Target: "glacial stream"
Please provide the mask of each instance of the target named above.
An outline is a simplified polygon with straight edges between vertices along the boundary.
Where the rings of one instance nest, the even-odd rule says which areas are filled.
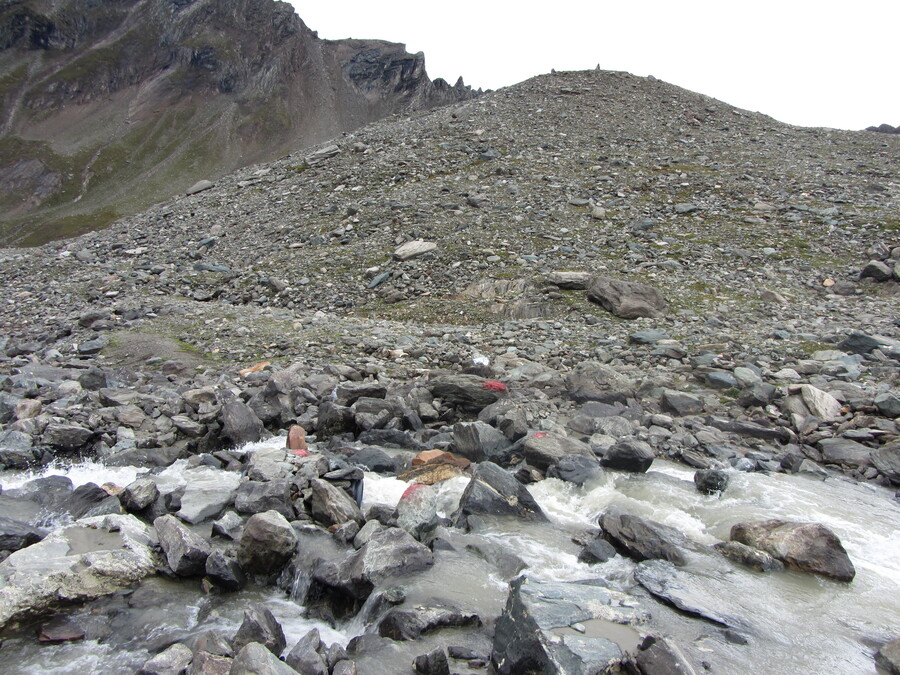
[[[633,594],[652,617],[636,631],[670,634],[696,661],[709,663],[708,672],[725,674],[744,673],[877,673],[872,652],[900,632],[900,506],[890,491],[833,477],[824,481],[800,476],[731,473],[729,486],[721,497],[700,495],[692,485],[693,470],[657,459],[649,473],[636,475],[607,471],[596,483],[580,487],[551,478],[528,488],[552,521],[542,525],[512,521],[492,521],[474,534],[440,527],[439,536],[453,545],[436,557],[434,568],[404,581],[407,600],[424,602],[438,594],[490,622],[500,614],[506,601],[508,579],[518,573],[517,559],[528,566],[523,572],[541,580],[566,582],[601,577],[613,588]],[[33,632],[6,635],[0,648],[0,673],[131,673],[170,642],[213,629],[231,635],[238,629],[247,602],[264,602],[284,626],[289,650],[311,627],[318,627],[325,643],[344,643],[367,629],[363,616],[334,627],[304,617],[304,609],[278,588],[250,589],[238,593],[204,595],[199,582],[149,578],[135,592],[108,597],[68,611],[68,615],[86,632],[85,640],[55,645],[39,645]],[[714,554],[691,556],[683,572],[700,583],[699,601],[736,621],[731,630],[662,605],[633,580],[634,563],[620,555],[601,565],[587,565],[576,560],[581,547],[572,539],[596,528],[597,516],[610,506],[673,527],[700,545],[728,539],[730,527],[737,522],[774,518],[824,523],[838,535],[858,571],[849,585],[793,571],[763,574],[737,567]],[[85,482],[126,484],[143,470],[86,465],[50,469],[41,475],[68,475],[76,486]],[[359,660],[360,673],[403,673],[422,646],[407,642],[383,659]],[[375,503],[396,504],[408,485],[396,479],[366,474],[363,510]],[[157,476],[164,493],[201,476],[180,461]],[[451,514],[468,480],[458,477],[437,486],[440,513]],[[20,486],[35,475],[0,473],[3,490]],[[624,628],[615,640],[624,645],[638,637]],[[471,546],[497,555],[470,555]]]

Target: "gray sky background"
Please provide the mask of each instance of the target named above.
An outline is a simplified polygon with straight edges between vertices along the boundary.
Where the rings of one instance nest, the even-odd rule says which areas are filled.
[[[460,75],[473,87],[498,89],[550,71],[600,68],[649,75],[743,108],[764,113],[790,124],[855,129],[882,123],[900,125],[900,0],[813,1],[801,0],[759,0],[749,3],[697,0],[651,0],[520,2],[459,0],[443,3],[404,0],[324,2],[320,0],[291,0],[303,21],[323,38],[374,38],[405,43],[410,52],[424,51],[430,78],[442,77],[453,84]]]

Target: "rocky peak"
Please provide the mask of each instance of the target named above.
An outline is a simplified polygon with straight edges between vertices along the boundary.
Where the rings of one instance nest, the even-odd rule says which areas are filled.
[[[275,158],[396,112],[428,108],[473,97],[477,93],[459,82],[454,86],[427,78],[423,54],[408,55],[404,45],[375,40],[322,40],[302,22],[289,4],[270,0],[237,0],[226,3],[209,0],[55,0],[5,2],[0,12],[0,90],[0,172],[8,177],[0,183],[0,202],[6,214],[0,224],[0,242],[34,243],[102,227],[118,216],[188,188],[199,177],[215,177],[247,164]]]

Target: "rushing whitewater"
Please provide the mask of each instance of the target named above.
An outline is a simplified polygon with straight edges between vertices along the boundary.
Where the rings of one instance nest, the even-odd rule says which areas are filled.
[[[871,653],[900,623],[900,533],[895,526],[898,506],[888,491],[838,478],[824,479],[732,472],[729,486],[721,497],[701,495],[694,489],[689,468],[658,460],[648,474],[605,473],[595,483],[582,487],[551,478],[530,486],[530,491],[552,521],[548,526],[498,520],[485,530],[467,534],[442,527],[442,534],[451,540],[499,544],[527,565],[524,573],[541,580],[573,581],[600,577],[616,588],[635,594],[653,616],[649,627],[666,632],[706,653],[714,672],[829,673],[875,672]],[[824,523],[840,537],[858,573],[850,585],[789,571],[766,575],[744,569],[691,563],[687,570],[707,577],[708,600],[724,613],[739,618],[746,629],[741,640],[722,639],[723,627],[685,616],[651,599],[633,581],[634,562],[620,556],[594,567],[578,561],[577,537],[596,529],[597,517],[612,505],[672,527],[699,544],[709,545],[726,539],[733,523],[773,518]],[[344,643],[367,629],[362,619],[335,626],[305,618],[304,609],[283,592],[256,588],[219,596],[203,595],[198,584],[152,579],[134,594],[153,597],[152,606],[123,613],[125,630],[106,639],[38,647],[27,636],[12,636],[3,645],[4,661],[22,664],[23,672],[98,672],[91,664],[103,662],[103,672],[138,667],[152,654],[134,635],[157,635],[161,645],[173,634],[186,636],[213,629],[234,632],[240,623],[243,609],[249,601],[263,601],[283,624],[290,647],[312,627],[318,627],[326,643]],[[410,582],[409,592],[426,591],[429,582],[457,587],[457,599],[486,613],[499,612],[505,599],[506,581],[493,571],[461,560],[457,565],[438,561],[428,583]],[[142,471],[136,467],[109,468],[93,463],[48,467],[41,475],[66,475],[75,483],[127,483]],[[408,485],[399,479],[366,473],[363,508],[378,504],[397,505]],[[460,476],[435,486],[438,514],[451,516],[469,479]],[[174,491],[198,471],[180,462],[157,473],[161,491]],[[6,473],[0,479],[5,490],[20,485],[36,475]],[[80,621],[90,620],[90,606],[74,612]],[[100,605],[122,603],[122,599],[97,600]]]

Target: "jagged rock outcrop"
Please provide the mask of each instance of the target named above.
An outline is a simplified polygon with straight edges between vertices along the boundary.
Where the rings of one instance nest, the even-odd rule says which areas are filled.
[[[112,3],[66,0],[50,4],[31,0],[16,0],[0,7],[0,172],[0,243],[36,243],[99,228],[113,219],[239,167],[284,155],[288,151],[307,147],[395,112],[422,109],[470,98],[474,93],[459,80],[454,86],[427,77],[423,53],[408,54],[404,45],[375,40],[322,40],[295,13],[290,4],[264,0],[211,1],[122,0]]]

